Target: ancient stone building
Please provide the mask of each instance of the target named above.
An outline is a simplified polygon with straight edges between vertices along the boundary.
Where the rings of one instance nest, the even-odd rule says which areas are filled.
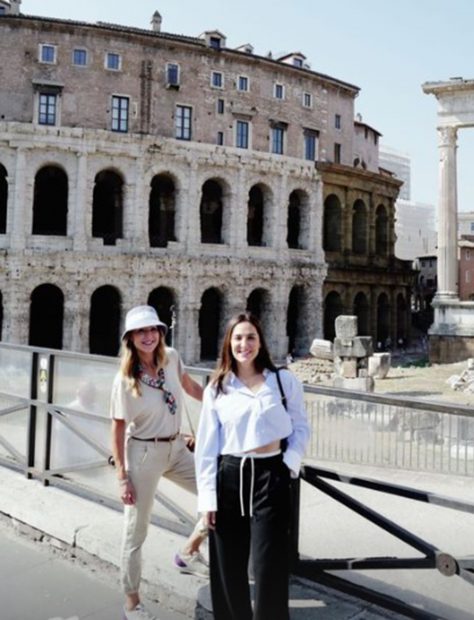
[[[133,304],[150,302],[168,324],[175,310],[174,342],[188,363],[215,358],[225,319],[245,306],[260,314],[274,355],[281,358],[290,350],[305,352],[312,338],[322,335],[325,258],[321,241],[326,172],[314,163],[336,160],[344,175],[355,178],[367,197],[381,194],[365,188],[383,186],[393,198],[398,185],[387,177],[380,181],[376,165],[376,150],[369,149],[371,174],[354,168],[354,155],[362,142],[354,125],[354,101],[359,88],[311,70],[300,52],[276,59],[255,55],[250,45],[230,50],[221,31],[206,32],[196,38],[161,32],[161,16],[155,12],[150,31],[101,23],[93,24],[21,15],[18,2],[0,1],[0,53],[2,80],[0,87],[0,218],[2,338],[8,341],[115,355],[125,312]],[[389,274],[378,286],[393,289]],[[381,202],[387,205],[387,226],[391,225],[387,195]]]

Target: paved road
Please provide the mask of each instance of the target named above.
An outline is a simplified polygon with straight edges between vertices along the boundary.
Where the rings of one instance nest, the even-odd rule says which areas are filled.
[[[0,525],[0,620],[122,620],[122,596],[118,588],[103,576],[63,558],[59,554],[52,551],[50,546],[35,542],[15,533],[11,528]],[[160,608],[151,602],[148,607],[162,620],[183,620],[186,616]]]

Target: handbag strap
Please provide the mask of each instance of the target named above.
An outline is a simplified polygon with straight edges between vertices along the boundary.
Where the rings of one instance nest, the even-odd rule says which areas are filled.
[[[281,396],[281,400],[283,405],[286,410],[287,408],[287,399],[285,394],[283,388],[279,371],[286,368],[284,367],[280,367],[282,368],[276,368],[275,372],[279,389]]]

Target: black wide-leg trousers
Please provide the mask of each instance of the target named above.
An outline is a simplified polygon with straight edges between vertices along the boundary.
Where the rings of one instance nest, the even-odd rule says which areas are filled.
[[[280,454],[272,457],[254,459],[253,492],[250,500],[252,471],[251,457],[247,457],[241,471],[241,458],[225,455],[220,458],[217,483],[218,493],[218,506],[215,531],[211,531],[209,540],[211,593],[215,620],[289,620],[289,534],[290,512],[290,474]],[[255,585],[254,608],[252,612],[248,570],[250,551],[252,549],[253,569]],[[244,517],[242,515],[241,489],[243,498]],[[240,479],[242,474],[242,488]]]

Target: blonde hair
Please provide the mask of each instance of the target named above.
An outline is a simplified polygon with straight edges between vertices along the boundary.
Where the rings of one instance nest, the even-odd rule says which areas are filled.
[[[137,397],[141,396],[141,392],[139,378],[139,372],[140,360],[138,352],[131,338],[131,332],[127,332],[122,341],[120,353],[120,372],[125,380],[127,390],[130,390],[133,396]],[[168,357],[166,353],[165,342],[165,332],[160,328],[160,338],[157,346],[153,352],[153,360],[158,368],[163,368],[168,362]]]

